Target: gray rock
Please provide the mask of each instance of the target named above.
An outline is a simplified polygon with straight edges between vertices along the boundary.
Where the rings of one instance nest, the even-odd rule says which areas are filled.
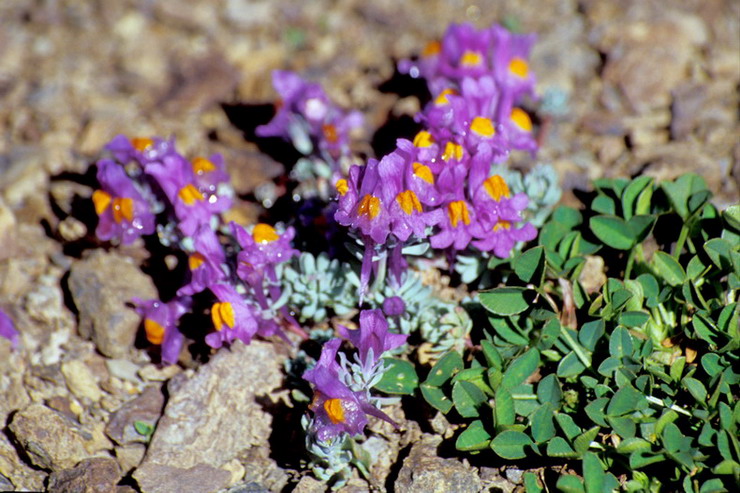
[[[140,421],[154,427],[159,419],[164,405],[164,396],[158,387],[148,387],[139,396],[128,402],[112,415],[106,427],[106,433],[112,440],[121,445],[138,442],[145,442],[149,439],[137,432],[134,426],[135,421]]]
[[[49,478],[49,491],[60,493],[115,493],[116,485],[121,476],[121,472],[115,460],[111,458],[101,457],[99,458],[85,459],[72,468],[52,473]]]
[[[66,417],[59,413],[39,404],[33,404],[15,415],[9,426],[10,431],[27,454],[33,464],[44,469],[61,470],[70,468],[89,455],[85,445],[92,441],[92,436]]]
[[[422,491],[432,493],[476,493],[481,490],[482,482],[476,469],[461,461],[454,459],[444,459],[437,456],[436,448],[442,442],[442,437],[425,434],[420,441],[413,445],[408,457],[404,461],[398,477],[394,484],[395,491]]]
[[[218,491],[226,487],[231,479],[231,472],[204,464],[198,464],[189,468],[181,468],[150,462],[138,468],[134,474],[142,492],[151,493],[170,493],[174,492],[185,493],[209,493]]]
[[[90,256],[73,264],[69,279],[69,288],[79,313],[79,331],[81,336],[92,339],[101,353],[112,358],[120,358],[125,356],[134,342],[140,318],[133,309],[126,306],[133,297],[148,299],[157,297],[157,292],[151,279],[147,276],[129,259],[113,252],[107,253],[96,249]]]
[[[160,479],[163,467],[181,471],[180,475],[173,473],[172,477],[179,481],[194,467],[206,467],[208,474],[216,475],[214,468],[221,467],[252,447],[266,446],[271,432],[271,418],[253,398],[257,395],[265,395],[281,385],[282,375],[278,357],[272,344],[256,341],[247,347],[239,342],[219,352],[193,376],[189,377],[189,372],[178,375],[168,384],[170,398],[153,436],[143,463],[133,474],[144,493],[162,491]],[[208,484],[194,482],[188,491],[212,491],[213,482]],[[195,484],[201,484],[204,489],[195,489]],[[227,484],[231,475],[225,471]]]

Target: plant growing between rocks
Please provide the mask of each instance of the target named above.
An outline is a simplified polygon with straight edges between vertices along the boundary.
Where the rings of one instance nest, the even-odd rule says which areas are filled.
[[[281,99],[273,119],[256,130],[257,137],[279,137],[292,144],[301,156],[291,171],[295,201],[320,205],[313,223],[306,227],[294,219],[245,225],[222,219],[235,198],[220,155],[188,159],[176,151],[173,139],[116,137],[105,147],[110,156],[97,162],[98,189],[93,195],[98,239],[126,246],[142,236],[180,255],[189,268],[171,299],[134,300],[147,342],[158,349],[163,364],[177,364],[191,333],[181,330],[186,313],[207,316],[213,326],[194,337],[214,350],[256,338],[278,338],[302,345],[285,367],[294,380],[293,404],[307,408],[303,420],[308,469],[333,488],[342,488],[357,472],[372,481],[368,425],[376,418],[397,428],[404,426],[386,411],[404,401],[444,415],[457,429],[453,446],[460,452],[493,463],[539,459],[553,467],[570,463],[578,474],[563,474],[548,486],[543,476],[527,470],[522,478],[527,492],[553,486],[562,491],[654,491],[660,488],[700,493],[731,490],[740,475],[739,406],[737,401],[738,293],[740,286],[740,219],[737,205],[721,212],[710,203],[711,193],[697,174],[659,183],[648,177],[595,180],[595,191],[582,210],[564,206],[552,209],[562,196],[554,170],[539,164],[526,174],[506,167],[511,152],[537,153],[537,112],[554,111],[537,102],[528,57],[535,37],[513,33],[498,25],[478,31],[468,24],[451,26],[439,42],[431,42],[417,59],[400,61],[399,72],[425,80],[432,98],[415,119],[422,127],[411,140],[399,138],[392,153],[365,162],[351,152],[351,135],[363,125],[360,113],[342,110],[316,85],[291,72],[275,71],[272,82]],[[323,236],[331,251],[300,251],[301,233]],[[453,288],[429,281],[428,271],[455,273]],[[14,341],[18,338],[11,321],[0,311],[0,334]],[[135,429],[147,442],[157,430],[148,422],[136,421]],[[603,273],[594,267],[600,258],[609,268]],[[310,351],[309,342],[320,343],[320,351]]]

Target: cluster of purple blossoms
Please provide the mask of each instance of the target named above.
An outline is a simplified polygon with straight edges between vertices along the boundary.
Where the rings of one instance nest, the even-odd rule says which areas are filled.
[[[291,241],[296,233],[290,228],[280,235],[272,226],[262,223],[255,225],[250,232],[232,221],[230,225],[231,234],[236,240],[240,248],[236,256],[236,280],[232,275],[228,282],[219,281],[208,285],[217,299],[211,309],[211,316],[216,331],[206,336],[206,343],[216,349],[237,339],[248,345],[256,334],[265,337],[276,335],[286,338],[280,323],[281,315],[288,323],[291,330],[303,334],[303,332],[288,311],[276,270],[279,265],[289,260],[299,252],[291,247]]]
[[[500,175],[489,176],[492,165],[505,162],[511,150],[537,151],[531,117],[517,105],[523,97],[534,97],[534,77],[529,70],[527,59],[535,36],[514,35],[498,25],[479,31],[468,24],[450,26],[441,42],[430,44],[418,61],[401,61],[400,70],[427,79],[433,99],[417,119],[426,126],[412,141],[399,139],[395,150],[378,161],[372,159],[364,166],[353,165],[347,178],[336,181],[338,207],[335,217],[336,221],[358,233],[365,245],[361,278],[362,290],[367,289],[378,250],[384,250],[389,255],[389,269],[395,282],[399,282],[405,265],[401,250],[404,245],[428,239],[433,248],[447,249],[450,257],[470,246],[503,258],[508,256],[516,242],[532,240],[537,232],[531,224],[522,224],[522,211],[527,207],[528,199],[524,193],[513,195]]]
[[[342,327],[339,334],[351,342],[358,350],[355,359],[356,363],[349,363],[345,355],[340,352],[340,362],[337,362],[337,354],[343,339],[336,338],[325,343],[319,360],[313,368],[305,372],[303,378],[314,385],[314,397],[310,407],[314,415],[307,434],[322,442],[330,442],[342,433],[346,433],[350,436],[362,435],[370,415],[382,419],[395,425],[390,418],[376,407],[377,400],[370,394],[370,390],[381,378],[385,368],[381,357],[387,351],[397,348],[405,343],[407,336],[388,333],[388,324],[381,311],[376,309],[361,311],[359,329],[352,330]]]
[[[229,179],[221,156],[198,157],[190,161],[177,152],[173,140],[141,138],[130,139],[119,134],[106,147],[115,159],[102,159],[97,162],[97,178],[101,188],[93,193],[93,202],[99,218],[96,234],[101,240],[130,244],[138,237],[155,233],[156,227],[156,213],[164,212],[175,222],[182,236],[192,236],[200,226],[209,225],[214,216],[228,209],[231,205],[230,195],[222,191],[221,185],[226,185]]]
[[[270,122],[257,128],[257,135],[263,137],[279,137],[292,142],[301,153],[308,155],[318,148],[318,154],[327,162],[333,165],[333,171],[338,171],[337,167],[340,157],[349,155],[349,134],[354,129],[362,127],[364,118],[360,112],[342,110],[331,101],[319,84],[306,81],[294,72],[277,70],[272,73],[273,86],[280,96],[276,114]]]
[[[275,268],[299,253],[290,246],[295,231],[291,228],[281,235],[272,226],[261,223],[254,226],[250,232],[235,222],[229,224],[230,235],[240,248],[228,257],[216,233],[207,226],[200,226],[193,238],[193,248],[188,257],[189,281],[177,291],[177,297],[166,303],[156,300],[134,300],[143,318],[147,339],[153,344],[162,346],[162,360],[167,363],[176,363],[184,340],[177,327],[178,319],[190,309],[191,296],[209,289],[217,299],[209,308],[215,331],[205,337],[206,344],[216,349],[237,339],[248,345],[256,335],[264,337],[278,335],[285,338],[280,322],[281,317],[288,321],[292,330],[303,333],[287,309]]]
[[[269,224],[257,224],[249,232],[233,221],[223,232],[238,248],[225,249],[216,230],[222,223],[219,214],[232,206],[229,179],[221,156],[199,157],[189,161],[177,152],[172,140],[140,138],[130,139],[118,135],[105,147],[115,159],[103,159],[97,162],[100,188],[93,193],[93,202],[100,221],[95,232],[99,238],[129,244],[140,236],[160,232],[160,240],[176,241],[188,255],[189,279],[177,292],[177,296],[169,301],[135,299],[137,310],[142,317],[147,339],[151,344],[161,346],[162,362],[176,363],[185,338],[178,329],[178,320],[191,309],[193,295],[210,290],[217,299],[210,310],[215,330],[204,339],[214,349],[238,339],[248,344],[254,336],[284,335],[279,324],[281,313],[295,331],[302,332],[286,309],[276,271],[276,267],[298,253],[290,244],[295,234],[291,227],[281,235]]]

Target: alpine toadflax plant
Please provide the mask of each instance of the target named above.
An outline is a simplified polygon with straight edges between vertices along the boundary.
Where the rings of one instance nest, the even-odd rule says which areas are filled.
[[[379,161],[371,160],[366,164],[352,166],[348,178],[336,181],[339,205],[334,218],[339,224],[350,227],[366,246],[361,275],[363,293],[367,290],[373,267],[372,257],[388,255],[391,280],[398,284],[406,264],[401,255],[403,246],[428,239],[433,248],[446,249],[451,256],[470,247],[506,258],[517,241],[529,241],[537,235],[533,225],[523,222],[522,213],[527,207],[529,198],[523,193],[512,195],[505,181],[498,175],[490,175],[491,165],[505,162],[511,150],[537,151],[531,118],[518,104],[525,97],[533,97],[534,78],[529,70],[527,60],[534,37],[513,35],[499,26],[479,31],[465,24],[450,27],[440,43],[431,46],[418,62],[402,61],[399,68],[413,76],[426,78],[433,98],[418,119],[426,127],[411,141],[399,138],[396,150]]]
[[[341,362],[337,362],[337,355],[343,339],[335,338],[324,344],[320,358],[314,367],[304,373],[304,379],[311,383],[314,389],[314,397],[310,407],[314,418],[304,421],[307,433],[307,449],[314,452],[314,466],[325,467],[328,457],[336,456],[335,447],[344,447],[348,438],[362,436],[368,421],[368,414],[396,425],[387,415],[378,409],[381,400],[371,395],[371,390],[379,381],[385,370],[381,357],[387,352],[404,344],[408,336],[389,333],[388,324],[381,310],[366,310],[360,313],[360,325],[358,329],[352,330],[343,327],[339,332],[356,347],[355,363],[351,363],[343,353],[338,354]]]
[[[178,153],[172,140],[116,136],[106,147],[114,159],[102,159],[97,163],[100,188],[93,193],[93,201],[99,220],[96,235],[102,240],[130,244],[140,236],[155,235],[164,246],[177,246],[187,254],[188,276],[174,298],[167,301],[133,299],[142,318],[147,341],[161,348],[162,362],[173,364],[177,361],[185,339],[178,329],[179,319],[193,308],[193,295],[209,290],[216,299],[209,308],[215,331],[205,336],[205,342],[216,349],[237,339],[247,344],[257,335],[265,337],[275,335],[285,337],[280,320],[285,319],[292,329],[302,332],[284,306],[285,302],[277,271],[298,252],[290,246],[294,233],[291,227],[280,233],[271,225],[260,223],[247,229],[236,223],[224,224],[220,214],[230,207],[233,194],[221,155],[189,159]]]

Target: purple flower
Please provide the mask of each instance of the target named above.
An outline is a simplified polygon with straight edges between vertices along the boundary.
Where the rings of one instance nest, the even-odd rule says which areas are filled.
[[[215,283],[225,278],[225,274],[222,266],[225,262],[225,253],[214,231],[207,225],[201,225],[194,234],[194,240],[195,252],[191,253],[188,258],[188,265],[191,273],[190,282],[178,290],[178,295],[192,295],[201,292]]]
[[[503,102],[498,117],[503,120],[509,114],[516,101],[524,95],[534,96],[535,79],[534,73],[530,70],[528,60],[532,47],[537,39],[535,34],[524,35],[514,34],[501,26],[496,26],[491,27],[494,41],[493,56],[493,73],[497,83],[501,90]]]
[[[19,334],[15,327],[12,319],[2,310],[0,310],[0,337],[10,340],[11,344],[14,349],[18,346]]]
[[[269,268],[288,261],[299,253],[290,244],[295,235],[295,229],[289,226],[284,233],[280,234],[270,225],[263,223],[256,224],[249,233],[240,225],[235,222],[231,222],[230,227],[233,235],[237,240],[242,250],[238,253],[238,262],[237,273],[242,279],[251,284],[255,273],[261,277]]]
[[[537,151],[538,145],[534,135],[532,122],[527,112],[520,108],[514,106],[511,110],[508,116],[502,120],[503,132],[511,148],[518,150],[528,151],[533,154]]]
[[[451,246],[457,250],[462,250],[466,248],[470,242],[473,236],[478,236],[480,233],[480,226],[477,222],[476,218],[475,211],[466,200],[453,200],[447,204],[445,208],[440,208],[434,211],[434,216],[440,231],[430,238],[430,243],[433,248],[443,249]]]
[[[147,340],[152,344],[161,346],[162,361],[169,364],[176,364],[185,338],[177,328],[177,323],[182,315],[189,311],[191,303],[190,298],[177,298],[167,303],[156,300],[142,300],[135,297],[132,301],[136,304],[136,310],[144,319],[144,326]]]
[[[126,174],[123,167],[108,159],[98,161],[97,178],[101,185],[101,189],[94,192],[92,198],[94,206],[99,218],[96,234],[101,240],[107,241],[115,238],[125,244],[130,244],[141,235],[152,234],[155,229],[155,218],[150,209],[150,205],[135,187],[133,182]]]
[[[258,308],[248,303],[232,286],[224,284],[217,284],[208,288],[215,294],[219,301],[213,304],[211,310],[211,317],[216,331],[206,336],[206,343],[213,348],[219,348],[225,343],[231,344],[235,339],[239,339],[245,344],[249,344],[259,329],[259,321],[260,317]]]
[[[230,199],[218,193],[218,186],[225,183],[229,183],[230,179],[229,175],[226,171],[225,164],[223,158],[220,154],[214,154],[209,157],[211,158],[199,157],[194,158],[190,164],[194,175],[194,183],[199,190],[211,200],[223,200],[230,201]],[[231,206],[230,202],[228,205],[224,206],[224,210]]]
[[[233,234],[242,249],[237,256],[237,275],[252,288],[254,294],[262,309],[267,309],[271,306],[268,296],[275,302],[281,297],[281,292],[275,266],[288,260],[299,253],[290,245],[296,231],[290,227],[281,235],[270,225],[262,223],[255,225],[250,234],[241,226],[233,221],[230,226]]]
[[[360,359],[366,366],[370,366],[379,360],[384,352],[398,347],[404,344],[408,336],[401,334],[393,334],[388,332],[388,324],[380,308],[371,310],[363,310],[360,314],[360,329],[351,330],[343,326],[339,326],[339,332],[341,336],[349,340],[358,350],[360,354]]]
[[[361,391],[353,392],[340,378],[341,367],[336,361],[337,352],[342,339],[332,339],[324,345],[319,361],[312,369],[305,372],[303,378],[314,385],[315,389],[314,398],[310,406],[315,415],[316,434],[318,439],[325,442],[334,438],[342,433],[347,433],[352,436],[361,435],[367,423],[367,415],[369,414],[394,424],[390,418],[367,401],[366,393]]]
[[[422,168],[426,168],[432,180],[431,171],[420,163],[411,163],[406,160],[403,153],[394,152],[385,156],[378,164],[379,183],[381,202],[387,204],[388,215],[390,222],[390,228],[395,237],[402,242],[406,241],[412,233],[417,238],[426,238],[426,227],[433,224],[429,214],[423,211],[422,200],[426,203],[434,203],[437,199],[437,192],[425,178],[420,178],[415,172],[425,173]],[[421,196],[417,195],[416,190],[420,190]]]
[[[389,233],[390,217],[388,210],[388,204],[384,202],[382,195],[382,184],[379,179],[378,168],[378,161],[371,158],[365,166],[354,165],[350,168],[349,179],[344,181],[337,182],[337,188],[340,193],[338,208],[334,218],[339,224],[360,230],[362,234],[370,238],[376,243],[380,244],[384,243]],[[345,190],[344,195],[341,190]]]
[[[295,141],[298,132],[303,132],[316,142],[321,150],[326,151],[335,159],[348,151],[349,134],[353,129],[363,127],[363,118],[360,112],[345,112],[332,103],[319,84],[306,81],[294,72],[273,70],[273,85],[281,98],[276,115],[268,124],[258,127],[256,131],[258,136],[267,137],[275,136],[288,140]]]
[[[193,165],[177,153],[165,156],[160,162],[154,162],[147,165],[144,171],[156,180],[172,206],[179,221],[178,225],[183,234],[191,237],[200,225],[210,225],[211,219],[214,215],[224,211],[232,204],[228,198],[221,198],[206,191],[213,186],[195,173]]]
[[[493,175],[484,180],[478,189],[475,196],[478,214],[483,232],[472,245],[482,251],[493,251],[496,256],[503,258],[508,257],[515,243],[519,241],[528,241],[534,239],[537,233],[535,228],[529,222],[518,228],[513,225],[522,221],[521,212],[528,206],[528,197],[522,192],[512,197],[508,186],[500,175]]]
[[[440,43],[436,44],[430,43],[418,63],[403,61],[399,64],[399,70],[405,73],[426,78],[432,94],[436,96],[465,77],[480,77],[491,72],[493,34],[490,29],[476,30],[471,23],[449,25]]]
[[[310,408],[314,413],[317,438],[322,441],[331,440],[341,433],[345,432],[352,436],[361,435],[367,423],[367,417],[363,407],[373,407],[365,399],[363,392],[353,392],[341,381],[339,374],[341,367],[336,361],[336,355],[342,339],[332,339],[324,345],[319,361],[312,369],[305,372],[303,378],[314,385],[314,398]]]
[[[499,220],[484,238],[480,240],[473,241],[472,245],[482,251],[493,251],[495,255],[501,258],[507,258],[510,254],[511,250],[518,241],[529,241],[533,239],[537,236],[537,232],[533,225],[529,223],[525,223],[522,227],[517,228],[512,226],[510,222],[503,220]]]
[[[146,138],[138,137],[130,139],[124,135],[117,135],[104,147],[109,150],[119,163],[126,164],[132,161],[138,162],[142,167],[151,162],[158,161],[168,154],[174,153],[174,139],[166,140],[159,138]]]

